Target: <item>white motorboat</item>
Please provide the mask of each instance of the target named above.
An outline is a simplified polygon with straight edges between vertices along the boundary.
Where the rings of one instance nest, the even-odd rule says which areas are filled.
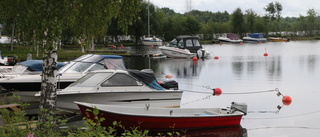
[[[222,43],[242,43],[243,41],[244,40],[240,39],[238,35],[233,33],[227,33],[226,37],[219,37],[218,40]]]
[[[71,61],[61,68],[58,72],[59,76],[57,76],[57,85],[58,89],[63,89],[83,76],[87,73],[91,71],[103,69],[126,69],[123,62],[123,58],[122,56],[112,55],[104,55],[90,54],[86,54],[72,61]],[[41,89],[41,78],[40,73],[33,75],[27,74],[29,75],[16,75],[4,76],[6,77],[0,79],[0,86],[8,90],[29,91],[40,91]]]
[[[40,75],[42,72],[42,60],[29,60],[21,62],[13,66],[1,66],[0,71],[0,79],[3,78],[14,77],[17,75]],[[65,63],[63,62],[58,62],[57,67],[59,69],[65,65]]]
[[[163,40],[157,37],[153,36],[145,37],[146,36],[142,37],[141,37],[140,41],[142,45],[149,46],[153,45],[154,46],[162,46],[163,42]]]
[[[250,35],[249,33],[247,37],[244,37],[242,38],[244,42],[253,43],[261,43],[259,42],[263,43],[267,42],[267,40],[264,35],[263,33],[251,33]]]
[[[210,55],[206,51],[202,46],[199,40],[199,37],[191,36],[178,36],[174,39],[168,44],[164,46],[159,47],[159,48],[164,55],[168,57],[175,58],[194,58],[192,57],[205,58],[209,56]]]
[[[174,81],[170,81],[165,84],[159,85],[154,75],[153,71],[149,69],[141,70],[142,71],[134,70],[123,70],[108,69],[104,70],[100,70],[91,72],[81,78],[66,88],[62,90],[57,92],[57,107],[62,110],[76,112],[80,112],[76,104],[74,104],[74,101],[87,102],[105,104],[114,104],[119,105],[134,106],[144,104],[149,104],[153,106],[160,107],[179,107],[183,91],[178,90],[178,84]],[[40,92],[35,95],[40,97]]]

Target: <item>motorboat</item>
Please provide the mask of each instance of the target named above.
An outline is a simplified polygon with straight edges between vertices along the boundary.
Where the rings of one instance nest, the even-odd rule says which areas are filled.
[[[267,40],[264,35],[263,33],[251,33],[250,35],[249,33],[247,37],[244,37],[242,38],[244,42],[253,43],[261,43],[259,42],[263,43],[267,42]]]
[[[149,46],[153,45],[154,46],[162,46],[163,42],[163,40],[155,36],[147,36],[149,37],[144,36],[140,38],[140,41],[142,45]]]
[[[164,55],[168,57],[175,58],[191,58],[195,57],[202,58],[206,58],[210,56],[210,55],[202,46],[200,42],[199,37],[194,36],[190,36],[180,35],[182,36],[178,36],[169,43],[167,45],[159,47],[159,48]]]
[[[16,64],[17,62],[16,57],[14,56],[8,56],[6,57],[2,56],[1,50],[0,52],[0,66],[12,66]]]
[[[74,101],[86,102],[95,103],[124,105],[129,106],[134,106],[148,103],[153,106],[162,107],[179,107],[183,91],[178,90],[178,85],[176,81],[171,80],[164,84],[160,85],[156,79],[154,73],[151,69],[137,70],[127,70],[107,69],[105,70],[99,70],[91,72],[81,78],[61,91],[57,91],[57,106],[60,110],[67,111],[75,112],[80,112],[76,104],[74,104]],[[38,93],[34,96],[40,97],[40,93]]]
[[[274,37],[269,37],[268,39],[273,42],[288,42],[291,40],[288,38]]]
[[[219,37],[218,40],[222,43],[242,43],[243,41],[244,40],[240,39],[238,35],[233,33],[227,33],[226,37]]]
[[[28,60],[16,64],[16,65],[9,67],[2,67],[0,70],[0,79],[4,78],[13,77],[19,75],[40,75],[42,72],[42,67],[43,61],[41,60]],[[63,67],[66,63],[64,62],[58,62],[57,64],[57,68],[59,69]]]
[[[87,73],[91,71],[103,69],[126,69],[123,61],[123,57],[122,56],[114,55],[105,55],[91,54],[87,54],[69,62],[68,63],[58,70],[57,83],[57,87],[58,89],[62,89],[68,86],[75,81],[83,76]],[[11,75],[0,79],[0,86],[6,89],[6,90],[13,91],[17,90],[20,91],[40,91],[41,89],[41,72],[40,74],[30,75]]]
[[[146,104],[142,106],[137,107],[131,106],[123,106],[100,104],[89,103],[83,102],[75,102],[80,109],[83,116],[88,119],[95,120],[96,116],[99,117],[106,118],[100,125],[107,127],[112,125],[114,121],[120,122],[121,126],[127,128],[133,128],[138,127],[141,129],[146,129],[151,131],[156,130],[168,130],[166,131],[178,130],[201,129],[217,127],[225,127],[240,126],[240,123],[243,116],[246,115],[247,109],[247,105],[244,103],[240,103],[232,102],[231,107],[229,108],[165,108],[153,107],[152,105]],[[98,115],[94,115],[93,112],[94,109],[100,110]]]

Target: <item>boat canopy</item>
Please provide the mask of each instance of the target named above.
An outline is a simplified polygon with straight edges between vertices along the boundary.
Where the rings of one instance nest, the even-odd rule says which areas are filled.
[[[238,35],[233,33],[229,33],[227,34],[227,38],[228,38],[232,40],[236,40],[240,39]]]
[[[159,90],[165,90],[165,88],[164,88],[158,84],[158,81],[157,81],[155,76],[153,70],[149,69],[144,69],[140,71],[138,70],[128,70],[128,72],[139,80],[143,82],[149,86],[149,87]]]
[[[103,69],[121,69],[125,70],[126,68],[122,56],[114,55],[107,55],[89,54],[85,54],[87,55],[82,55],[82,56],[72,61],[71,61],[64,67],[59,70],[60,73],[68,73],[81,72],[98,70]]]
[[[262,33],[252,33],[247,35],[250,37],[253,38],[265,38],[264,34]]]
[[[43,65],[42,67],[43,61],[44,60],[26,60],[28,61],[24,61],[17,64],[21,65],[26,66],[29,71],[42,71],[43,69]],[[66,64],[62,62],[58,62],[57,66],[58,68],[59,69],[65,65]]]
[[[190,52],[195,53],[200,49],[202,48],[202,46],[200,42],[199,37],[195,36],[181,35],[179,36],[178,36],[170,42],[167,46],[170,47],[174,47],[182,49],[188,49]]]

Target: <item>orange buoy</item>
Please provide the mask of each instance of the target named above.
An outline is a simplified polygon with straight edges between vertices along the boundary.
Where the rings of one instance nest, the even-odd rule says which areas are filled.
[[[213,95],[216,96],[220,96],[222,94],[222,90],[220,88],[217,88],[213,89]]]
[[[268,56],[268,53],[265,53],[262,55],[267,56]]]
[[[218,56],[214,56],[214,59],[219,59],[219,57]]]
[[[282,103],[287,106],[291,104],[292,102],[292,98],[289,96],[284,96],[282,99]]]
[[[171,79],[173,76],[170,74],[169,74],[165,76],[166,78]]]
[[[193,57],[192,59],[193,61],[197,61],[199,59],[197,57]]]

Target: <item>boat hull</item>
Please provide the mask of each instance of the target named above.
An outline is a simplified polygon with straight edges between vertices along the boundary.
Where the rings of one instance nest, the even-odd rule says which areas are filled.
[[[84,116],[89,119],[94,119],[95,116],[93,115],[92,111],[87,111],[88,109],[93,110],[94,105],[99,111],[98,117],[104,117],[106,120],[102,122],[102,126],[111,126],[114,121],[120,122],[120,124],[126,128],[136,127],[153,131],[170,130],[201,129],[207,128],[226,127],[239,126],[243,115],[242,113],[233,114],[229,114],[197,115],[188,115],[189,111],[184,115],[175,115],[179,108],[165,109],[168,110],[167,115],[146,114],[142,114],[150,108],[146,108],[143,112],[143,110],[139,110],[138,114],[132,113],[119,113],[111,111],[105,109],[101,109],[93,104],[92,106],[83,105],[77,103],[83,115]]]
[[[64,94],[58,93],[57,96],[57,107],[65,111],[80,112],[78,106],[73,101],[88,102],[98,104],[120,105],[133,106],[143,106],[146,104],[150,104],[150,106],[161,107],[179,107],[183,91],[177,91],[173,90],[171,91],[125,91],[111,92],[113,91],[105,92],[81,93],[67,94],[69,93]]]
[[[21,91],[33,91],[38,92],[36,91],[41,91],[41,83],[40,81],[38,82],[3,82],[1,83],[1,87],[5,88],[7,90],[12,91],[16,90]],[[57,88],[59,89],[63,89],[70,85],[70,84],[74,82],[75,81],[70,81],[66,82],[58,82],[57,84]]]
[[[245,42],[252,43],[257,43],[262,42],[263,43],[267,42],[267,39],[265,38],[255,38],[247,37],[243,37],[243,41]]]
[[[270,37],[269,40],[273,42],[289,42],[290,40],[291,39],[282,38],[278,38]]]
[[[175,48],[171,47],[167,47],[163,46],[164,47],[159,47],[159,48],[164,55],[168,57],[175,58],[191,58],[196,57],[196,53],[191,53],[188,51],[184,49]]]
[[[243,41],[244,40],[238,39],[239,40],[234,40],[227,38],[220,38],[218,39],[220,43],[242,43]]]

